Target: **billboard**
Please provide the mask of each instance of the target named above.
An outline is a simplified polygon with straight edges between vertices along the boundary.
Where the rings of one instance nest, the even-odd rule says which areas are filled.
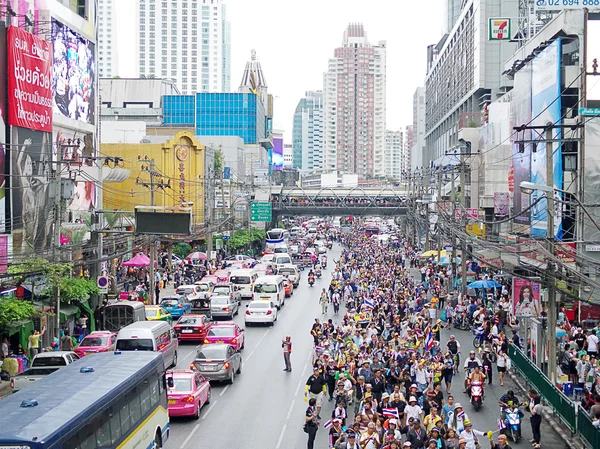
[[[519,140],[531,140],[531,130],[526,130],[520,133],[513,133],[514,127],[524,125],[529,123],[531,119],[531,64],[527,64],[514,75],[514,85],[510,113],[511,121],[510,125],[511,133],[511,141],[513,158],[512,162],[513,182],[515,187],[513,198],[513,216],[517,214],[528,207],[530,203],[530,199],[528,195],[523,194],[518,187],[521,182],[530,180],[531,145],[525,144],[523,153],[519,152]],[[528,225],[530,221],[529,214],[524,214],[516,217],[515,222],[519,224]]]
[[[63,116],[89,124],[94,124],[94,70],[95,66],[94,55],[94,44],[89,41],[76,32],[52,18],[52,29],[51,34],[54,47],[53,57],[52,88],[54,95],[54,112]]]
[[[544,126],[548,124],[561,125],[561,120],[561,39],[559,38],[542,51],[532,62],[532,126]],[[531,183],[547,185],[546,145],[542,140],[546,138],[544,130],[539,129],[532,139],[541,141],[537,144],[537,151],[531,153]],[[547,199],[543,198],[531,210],[531,236],[547,236]],[[555,142],[552,147],[554,168],[552,184],[555,188],[562,189],[563,180],[562,159],[562,146]],[[558,240],[562,239],[562,203],[555,201],[554,210],[554,234]],[[546,194],[540,191],[534,191],[531,197],[532,202]],[[559,140],[562,135],[561,129],[554,129],[552,137]],[[555,199],[563,199],[560,193],[554,192]]]
[[[512,284],[513,306],[513,315],[519,317],[538,317],[541,312],[541,301],[540,297],[541,289],[540,284],[522,278],[514,277]]]
[[[34,251],[40,252],[48,248],[51,242],[52,207],[55,202],[49,196],[50,181],[52,177],[52,134],[24,128],[12,127],[11,173],[12,185],[11,185],[13,245],[13,251],[17,253]]]
[[[283,138],[273,138],[272,162],[272,170],[283,170],[283,164],[284,160],[283,155]]]
[[[52,132],[52,94],[51,87],[52,47],[49,43],[12,25],[8,30],[7,40],[8,64],[8,86],[9,100],[8,121],[10,125],[46,132]]]
[[[594,59],[600,59],[600,20],[588,20],[587,25],[586,50],[588,73],[592,73],[592,64]],[[587,104],[582,105],[588,107],[600,107],[600,84],[596,75],[591,74],[586,76],[586,96]]]
[[[7,113],[6,109],[7,101],[6,89],[7,73],[6,46],[6,28],[4,22],[0,22],[0,233],[6,232],[6,175],[6,155],[5,146],[6,142],[7,120]]]

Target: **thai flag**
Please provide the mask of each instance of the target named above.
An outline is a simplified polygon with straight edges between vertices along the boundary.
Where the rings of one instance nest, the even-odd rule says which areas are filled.
[[[433,336],[431,332],[431,329],[429,329],[427,333],[426,342],[426,350],[429,351],[434,347],[434,343]]]
[[[505,424],[504,420],[498,419],[498,427],[500,430],[505,429],[506,429],[506,422]]]
[[[399,414],[397,408],[385,408],[381,411],[383,412],[383,416],[388,417],[393,417],[397,419],[399,419]]]
[[[367,307],[373,309],[375,306],[374,302],[371,301],[367,299],[365,299],[363,304]]]
[[[465,415],[465,412],[461,410],[461,411],[457,413],[457,418],[459,419],[463,419]]]
[[[323,351],[324,347],[320,346],[315,346],[315,351],[318,352]]]
[[[332,420],[328,420],[328,421],[324,423],[323,427],[325,428],[323,429],[331,429],[329,428],[333,427],[333,424]]]

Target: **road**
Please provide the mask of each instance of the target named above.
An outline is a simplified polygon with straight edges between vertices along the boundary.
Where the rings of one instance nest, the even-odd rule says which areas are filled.
[[[306,407],[303,394],[305,383],[311,373],[310,360],[312,341],[309,331],[314,319],[321,316],[318,301],[320,290],[328,286],[329,273],[333,267],[332,259],[339,259],[340,248],[336,245],[328,255],[330,263],[323,278],[317,281],[312,288],[308,286],[305,271],[300,286],[287,300],[274,327],[246,327],[246,344],[243,353],[243,371],[233,385],[214,384],[211,404],[203,409],[200,420],[174,418],[171,423],[171,435],[165,449],[228,448],[261,449],[301,448],[306,446],[306,434],[302,431],[303,417]],[[453,385],[452,391],[474,423],[476,429],[484,431],[497,429],[498,409],[497,400],[508,389],[513,387],[508,376],[503,388],[496,384],[486,389],[486,402],[479,413],[474,412],[462,390],[462,380]],[[293,370],[290,374],[283,371],[284,366],[281,341],[285,335],[291,335],[293,344],[292,362]],[[185,344],[180,347],[178,369],[187,369],[194,357],[197,345]],[[542,442],[549,447],[563,447],[562,440],[545,424],[542,430]],[[453,331],[461,343],[463,354],[471,348],[472,335],[467,332]],[[317,437],[315,448],[328,448],[327,432],[320,428]],[[329,417],[334,406],[325,400],[322,414],[323,418]],[[523,435],[528,441],[531,437],[530,425],[525,421]],[[243,327],[244,306],[234,321]],[[450,333],[444,331],[442,338],[444,345]],[[336,319],[330,307],[329,318]],[[522,442],[520,447],[529,447],[528,442]]]

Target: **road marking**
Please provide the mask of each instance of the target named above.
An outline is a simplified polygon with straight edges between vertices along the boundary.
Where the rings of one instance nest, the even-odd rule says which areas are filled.
[[[306,370],[308,366],[308,364],[305,364],[301,374],[302,377],[304,377]]]
[[[207,411],[202,418],[203,420],[207,419],[208,416],[215,405],[217,404],[218,400],[216,400],[212,402]]]
[[[195,433],[199,428],[199,424],[196,424],[192,431],[190,433],[184,441],[180,447],[180,449],[183,449],[191,439]]]
[[[251,351],[247,358],[246,357],[246,362],[251,358],[255,351],[253,351],[255,350]]]
[[[302,384],[302,380],[301,378],[298,382],[298,384],[296,388],[294,396],[296,397],[298,395],[300,388]]]
[[[291,416],[292,411],[295,404],[295,400],[292,400],[291,404],[286,417],[286,420],[289,420]]]
[[[227,385],[221,392],[219,395],[219,396],[223,396],[229,387],[231,385]]]
[[[286,431],[287,425],[283,425],[283,427],[278,440],[276,447],[276,449],[280,449],[285,432]]]

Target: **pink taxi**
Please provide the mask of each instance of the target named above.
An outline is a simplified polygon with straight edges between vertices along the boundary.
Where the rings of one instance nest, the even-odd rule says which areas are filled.
[[[85,337],[74,351],[80,357],[91,354],[101,352],[109,352],[114,350],[114,345],[118,334],[108,331],[94,331]]]
[[[209,381],[198,372],[194,370],[174,370],[166,372],[169,387],[167,392],[168,404],[168,413],[170,417],[183,416],[191,416],[197,420],[200,416],[201,410],[204,405],[210,403],[211,395],[211,387]]]

